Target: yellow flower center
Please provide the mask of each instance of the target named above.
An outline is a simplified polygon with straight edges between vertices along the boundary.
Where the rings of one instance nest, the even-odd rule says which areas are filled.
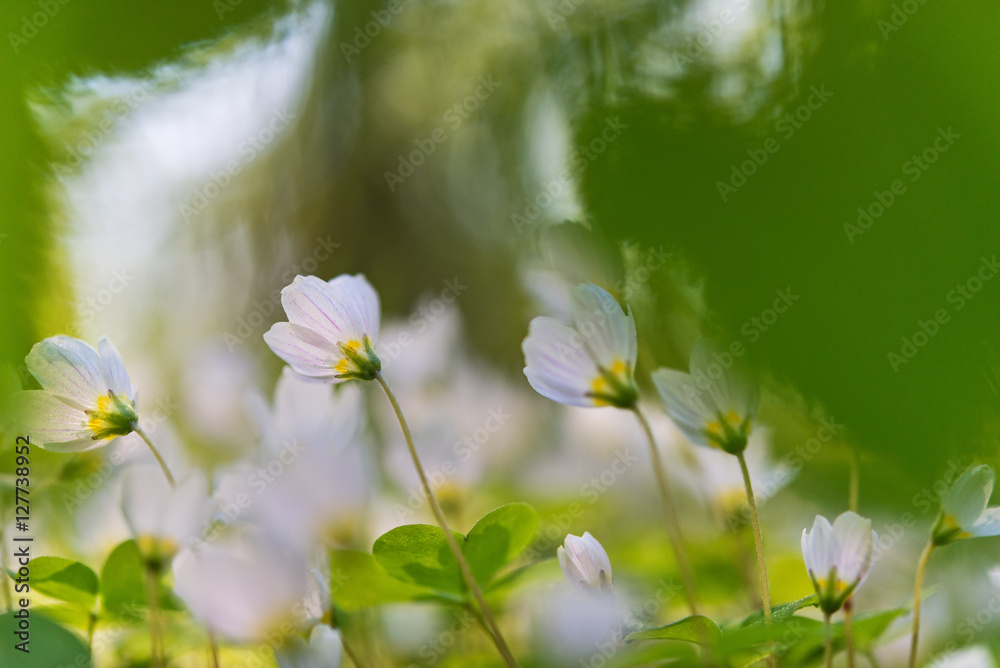
[[[742,425],[742,420],[738,413],[731,409],[724,416],[725,422],[734,429],[738,429]],[[706,429],[709,433],[721,436],[724,434],[724,428],[721,420],[718,420],[707,423]]]
[[[92,433],[91,439],[97,440],[126,435],[132,432],[138,419],[133,403],[117,396],[109,390],[107,394],[98,396],[96,408],[85,411],[88,419],[84,426]]]
[[[619,358],[614,361],[610,368],[593,378],[591,382],[591,388],[594,402],[596,406],[605,406],[614,405],[606,398],[615,392],[615,388],[612,386],[615,380],[621,385],[627,385],[631,382],[627,375],[628,367],[625,361]]]
[[[342,374],[345,374],[357,370],[356,367],[348,356],[344,356],[335,366],[335,370]],[[358,355],[362,354],[362,342],[355,340],[353,340],[341,345],[343,351],[344,348]]]

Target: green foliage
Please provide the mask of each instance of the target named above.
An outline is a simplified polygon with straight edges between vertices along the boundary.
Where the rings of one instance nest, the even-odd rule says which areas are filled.
[[[375,560],[370,554],[349,550],[337,550],[330,554],[331,569],[333,586],[332,599],[336,606],[346,611],[354,611],[369,607],[392,603],[421,600],[432,596],[432,592],[425,588],[405,583],[389,575]]]
[[[99,588],[97,576],[92,569],[81,563],[63,558],[46,556],[31,559],[31,584],[35,590],[45,595],[71,604],[90,611],[95,605]]]
[[[706,645],[714,645],[722,638],[722,631],[714,621],[707,617],[700,615],[693,615],[671,624],[656,628],[633,633],[626,637],[626,641],[659,639],[660,640],[677,640]]]
[[[405,525],[391,530],[377,539],[373,547],[373,559],[385,573],[400,582],[424,588],[442,594],[464,596],[466,589],[458,564],[451,551],[443,532],[439,527],[428,525]],[[538,527],[538,514],[529,504],[513,503],[495,509],[478,521],[467,536],[452,532],[467,560],[476,579],[484,589],[488,588],[495,575],[515,558],[528,546]]]
[[[18,621],[11,612],[0,616],[0,637],[4,637],[4,642],[0,643],[0,665],[13,668],[52,668],[58,666],[88,666],[90,659],[90,653],[86,645],[78,636],[33,611],[32,610],[30,618],[30,636],[29,653],[18,651],[14,645],[21,641],[14,635],[18,628]]]

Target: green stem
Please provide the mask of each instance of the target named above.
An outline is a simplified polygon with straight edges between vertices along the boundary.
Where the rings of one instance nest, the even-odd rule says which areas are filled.
[[[335,607],[331,604],[329,611],[331,626],[336,629],[340,629],[340,640],[345,653],[353,663],[356,668],[363,668],[364,664],[360,660],[347,639],[345,630],[339,621]]]
[[[143,430],[137,424],[133,424],[133,429],[147,444],[159,464],[171,487],[175,486],[175,480],[166,463],[155,446]]]
[[[391,389],[380,373],[375,378],[382,387],[392,407],[399,422],[422,487],[438,523],[444,532],[448,545],[458,564],[462,575],[469,589],[477,603],[490,631],[490,635],[497,649],[508,668],[518,668],[518,663],[511,653],[479,586],[451,530],[429,483],[414,444],[410,430],[400,407]]]
[[[636,404],[632,410],[636,416],[645,434],[649,448],[667,530],[668,538],[671,544],[677,564],[679,573],[691,613],[699,615],[695,581],[693,574],[684,546],[679,522],[665,470],[652,430],[645,416]]]
[[[824,624],[825,630],[825,637],[824,648],[825,664],[826,668],[832,668],[833,664],[833,648],[832,635],[831,614],[825,614]]]
[[[157,573],[155,569],[147,566],[146,573],[147,604],[149,617],[150,647],[151,656],[150,661],[152,668],[159,668],[163,665],[161,653],[162,649],[161,624]]]
[[[736,455],[740,465],[746,491],[750,513],[758,565],[763,612],[766,624],[770,624],[771,618],[771,606],[768,577],[763,549],[763,542],[758,513],[748,468],[742,452]]]
[[[855,664],[855,652],[852,621],[852,600],[848,599],[844,605],[844,634],[848,668],[854,668]]]
[[[93,640],[98,620],[98,616],[93,612],[89,613],[87,638],[88,642],[88,651],[92,651],[93,647]]]
[[[915,581],[913,611],[913,627],[911,643],[911,648],[909,660],[909,668],[915,668],[919,641],[920,612],[921,604],[921,591],[929,559],[934,548],[933,541],[929,541],[919,558]]]
[[[857,447],[853,446],[851,448],[852,453],[850,466],[849,489],[849,505],[848,509],[856,513],[858,512],[860,478],[860,453]]]
[[[214,632],[209,628],[208,633],[209,648],[212,668],[219,668],[220,666],[218,643]]]

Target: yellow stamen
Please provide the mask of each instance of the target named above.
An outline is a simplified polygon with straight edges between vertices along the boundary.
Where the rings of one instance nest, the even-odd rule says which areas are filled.
[[[731,409],[724,417],[726,422],[735,429],[738,429],[742,423],[742,420],[738,413]],[[716,420],[708,423],[706,426],[706,430],[712,434],[721,436],[725,432],[720,421]]]

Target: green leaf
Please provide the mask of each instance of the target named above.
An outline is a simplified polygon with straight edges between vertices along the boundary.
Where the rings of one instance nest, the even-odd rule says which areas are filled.
[[[495,509],[479,520],[470,531],[466,542],[462,547],[470,567],[478,582],[484,585],[503,567],[513,560],[528,546],[535,535],[539,522],[538,512],[527,503],[514,502]]]
[[[443,532],[439,527],[428,525],[405,525],[394,529],[378,538],[373,546],[373,558],[388,574],[402,582],[449,593],[463,595],[466,589],[458,564],[451,551]],[[453,534],[479,584],[485,588],[496,573],[527,547],[539,526],[537,513],[529,504],[513,503],[496,509],[478,521],[467,537],[455,532]]]
[[[101,617],[134,623],[144,622],[145,610],[136,610],[136,606],[146,607],[147,603],[146,569],[134,540],[128,540],[118,545],[109,556],[102,569],[100,581],[101,609]],[[158,585],[160,607],[165,610],[180,610],[184,607],[160,578]]]
[[[909,612],[909,608],[898,608],[886,611],[866,613],[854,616],[852,623],[852,629],[856,650],[863,652],[868,652],[886,631],[893,621]],[[841,632],[843,627],[841,622]]]
[[[368,553],[349,550],[337,550],[330,553],[331,575],[331,594],[333,602],[337,607],[349,612],[389,603],[422,600],[433,597],[433,592],[425,588],[410,585],[388,575]]]
[[[772,607],[772,620],[780,620],[788,618],[803,607],[818,606],[818,597],[814,594],[812,594],[792,602],[777,605]],[[758,610],[743,620],[740,626],[744,627],[760,625],[764,623],[763,610]]]
[[[722,638],[722,631],[714,621],[707,617],[700,615],[692,615],[674,623],[664,626],[636,632],[628,635],[625,640],[629,642],[637,640],[677,640],[705,645],[714,645]]]
[[[98,591],[98,579],[94,571],[82,563],[59,557],[44,556],[32,559],[30,563],[31,573],[31,583],[35,590],[45,595],[80,607],[86,610],[91,610],[95,604]]]
[[[35,611],[30,611],[30,640],[27,654],[20,651],[14,646],[22,640],[15,635],[18,631],[19,620],[9,613],[0,616],[0,636],[4,639],[0,646],[0,666],[16,666],[20,668],[51,668],[55,666],[90,666],[90,653],[85,644],[78,636],[47,619]]]
[[[378,537],[372,547],[372,555],[384,571],[401,582],[423,587],[461,594],[464,589],[461,573],[441,528],[427,524],[408,524],[387,532]],[[465,536],[453,530],[453,534],[460,545],[465,541]]]
[[[872,648],[894,620],[908,612],[908,608],[899,608],[886,611],[874,612],[855,615],[852,621],[852,628],[857,652],[865,652]],[[787,655],[792,664],[818,660],[824,652],[825,630],[822,624],[817,622],[816,628],[805,634]],[[844,622],[836,622],[831,629],[834,651],[839,652],[845,648]]]

